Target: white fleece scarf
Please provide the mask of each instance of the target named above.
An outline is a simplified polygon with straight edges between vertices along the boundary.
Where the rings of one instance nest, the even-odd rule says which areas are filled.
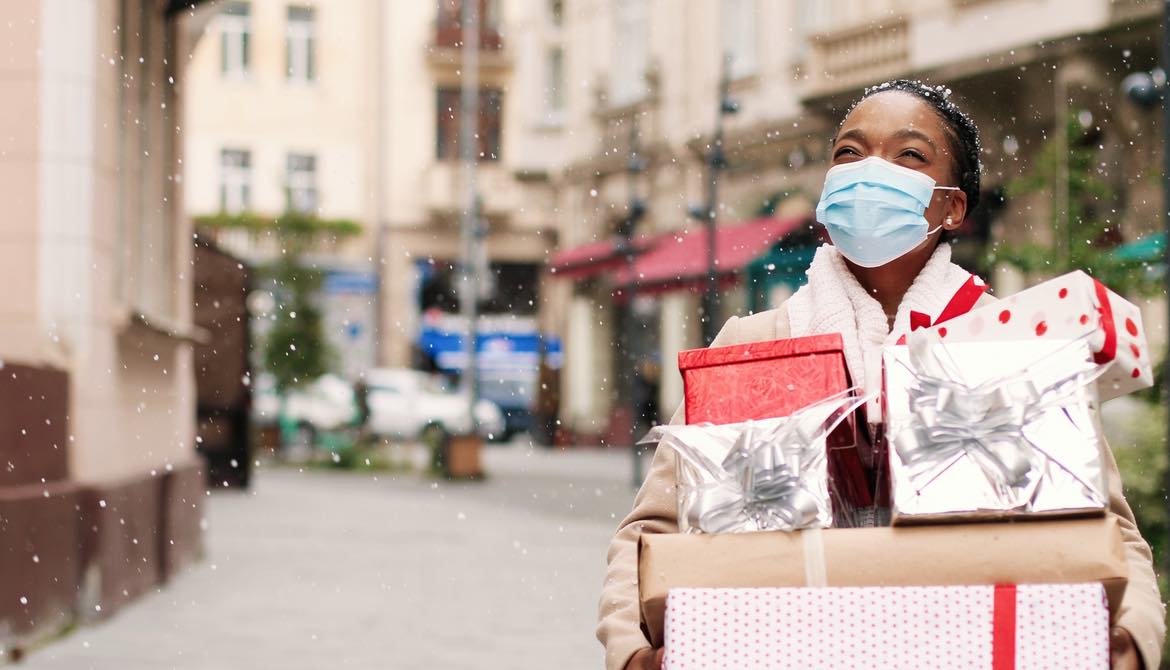
[[[881,350],[884,345],[892,344],[910,330],[910,311],[917,311],[936,318],[962,285],[971,277],[971,273],[952,263],[950,246],[945,243],[939,245],[907,291],[898,309],[892,328],[880,303],[863,288],[849,269],[835,247],[827,244],[819,248],[807,272],[808,282],[789,299],[787,306],[791,337],[822,334],[841,333],[844,343],[846,361],[853,384],[872,392],[880,382]]]

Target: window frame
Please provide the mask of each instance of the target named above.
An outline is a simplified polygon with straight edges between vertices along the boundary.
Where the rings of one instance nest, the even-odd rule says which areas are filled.
[[[435,89],[435,160],[440,161],[457,161],[461,159],[459,146],[460,114],[462,101],[461,90],[458,86],[440,86]],[[484,86],[479,89],[479,116],[477,126],[477,162],[498,162],[502,160],[503,132],[503,108],[505,96],[502,88]]]
[[[220,36],[220,68],[221,76],[226,79],[245,79],[251,76],[251,4],[242,0],[233,0],[224,4],[217,19]]]
[[[289,152],[286,156],[286,173],[285,177],[286,197],[286,208],[291,211],[309,214],[316,214],[320,206],[320,195],[318,183],[318,158],[316,154],[305,152]],[[308,207],[298,202],[298,194],[305,196],[309,199]]]
[[[758,37],[759,9],[756,0],[722,0],[721,9],[721,47],[723,56],[731,56],[730,75],[733,80],[745,79],[757,75],[759,68],[759,41]]]
[[[316,28],[317,12],[315,7],[308,5],[288,5],[286,16],[285,45],[285,75],[287,81],[300,84],[311,84],[317,80],[317,32]]]
[[[220,151],[220,211],[229,214],[237,214],[247,212],[251,210],[252,184],[252,151],[246,148],[234,147],[222,147]],[[234,155],[242,158],[238,163],[229,162],[228,157]]]
[[[647,0],[611,0],[612,31],[608,91],[610,107],[623,107],[635,104],[645,99],[649,92],[646,80],[646,73],[650,63],[649,40],[651,23],[649,13],[649,4]]]

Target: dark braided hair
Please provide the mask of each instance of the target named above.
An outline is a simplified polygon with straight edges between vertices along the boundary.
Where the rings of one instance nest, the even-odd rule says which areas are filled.
[[[927,103],[944,123],[955,166],[955,177],[957,184],[967,197],[967,210],[968,216],[979,203],[981,170],[980,157],[981,148],[978,129],[973,120],[950,99],[951,90],[944,85],[932,86],[917,80],[898,79],[866,88],[861,96],[846,112],[845,117],[862,101],[877,94],[890,91],[900,91],[914,96]]]

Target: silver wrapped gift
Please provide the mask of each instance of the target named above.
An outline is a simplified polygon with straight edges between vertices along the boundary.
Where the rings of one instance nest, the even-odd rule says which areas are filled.
[[[1102,513],[1107,504],[1095,386],[1097,371],[1086,339],[1038,339],[1014,342],[944,342],[933,330],[912,332],[905,346],[888,347],[883,354],[885,385],[883,412],[889,451],[893,524],[921,521],[970,520],[1028,515],[1066,515]]]
[[[866,400],[848,391],[784,417],[729,424],[668,425],[656,427],[641,441],[672,449],[678,454],[678,516],[681,533],[717,533],[826,528],[834,524],[834,497],[831,492],[826,441],[829,434]],[[838,500],[837,514],[850,514]]]

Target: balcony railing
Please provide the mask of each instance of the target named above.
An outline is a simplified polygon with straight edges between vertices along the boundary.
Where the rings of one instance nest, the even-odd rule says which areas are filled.
[[[910,63],[908,18],[904,16],[885,17],[880,23],[857,25],[845,29],[811,35],[807,68],[809,80],[808,95],[821,95],[876,82],[905,73]]]
[[[448,215],[462,211],[465,202],[462,189],[463,167],[458,161],[437,161],[426,170],[424,189],[427,207],[434,213]],[[484,214],[490,215],[503,215],[510,214],[521,206],[519,187],[505,168],[498,164],[481,164],[477,168],[477,191],[480,195]]]
[[[434,47],[446,49],[457,49],[462,47],[463,41],[463,30],[459,22],[436,23]],[[501,33],[495,28],[490,26],[481,26],[479,33],[479,48],[483,51],[500,51],[503,47],[503,41]]]
[[[1110,12],[1111,20],[1116,23],[1148,18],[1156,16],[1162,4],[1156,0],[1110,0]]]

